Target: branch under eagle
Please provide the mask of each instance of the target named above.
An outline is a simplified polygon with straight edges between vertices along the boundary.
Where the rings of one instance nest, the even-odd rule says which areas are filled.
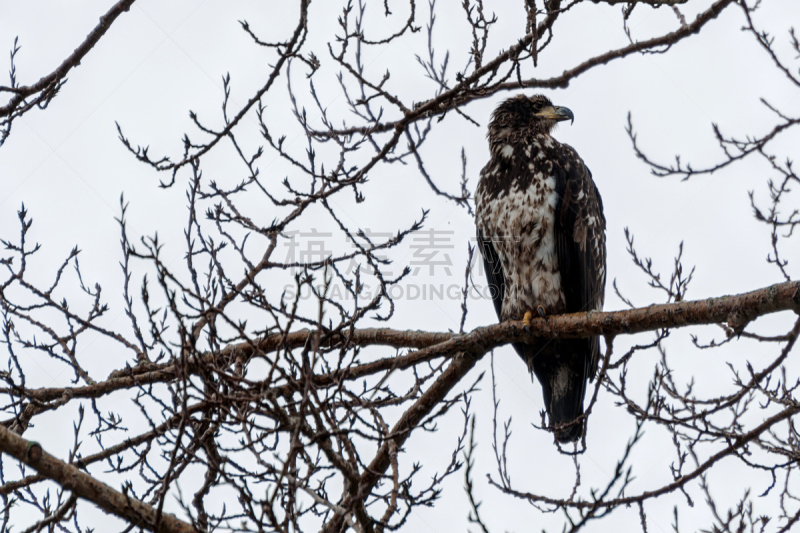
[[[791,281],[770,286],[746,293],[694,301],[685,301],[614,312],[575,313],[531,320],[530,331],[525,331],[521,322],[514,321],[478,328],[466,334],[416,331],[400,331],[387,328],[364,328],[348,332],[336,331],[302,330],[285,335],[269,335],[256,345],[247,343],[232,345],[216,354],[207,356],[219,360],[238,354],[247,359],[283,348],[303,346],[310,336],[320,336],[320,347],[363,346],[378,345],[420,348],[406,355],[384,359],[347,369],[337,375],[326,374],[314,376],[315,386],[324,386],[393,368],[405,368],[439,357],[455,356],[444,374],[438,378],[391,431],[393,446],[401,446],[413,432],[407,429],[435,408],[434,398],[446,395],[481,358],[493,348],[515,341],[530,341],[536,338],[579,338],[594,335],[634,334],[658,329],[726,322],[732,330],[741,331],[749,321],[766,314],[790,310],[800,315],[800,281]],[[11,394],[24,392],[24,397],[35,400],[41,410],[47,410],[47,402],[60,402],[60,398],[95,398],[112,391],[172,380],[179,371],[175,362],[161,365],[145,365],[115,372],[108,380],[84,387],[2,390]],[[70,484],[80,494],[84,480],[76,478],[66,470],[62,476],[22,457],[18,443],[0,442],[0,451],[17,456],[45,476],[63,485]],[[371,466],[378,468],[366,470],[358,481],[363,492],[374,485],[388,466],[392,447],[387,444],[382,446]],[[117,495],[115,490],[97,492],[90,500],[106,509]],[[183,531],[184,523],[166,514],[160,526],[166,531]],[[335,532],[342,517],[338,515],[322,530]],[[185,368],[191,375],[194,366],[202,366],[202,362],[189,360]],[[109,511],[123,518],[128,518],[128,512]],[[42,460],[51,461],[50,456],[44,455]]]

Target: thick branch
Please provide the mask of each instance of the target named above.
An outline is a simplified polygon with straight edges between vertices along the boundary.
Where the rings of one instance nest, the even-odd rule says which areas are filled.
[[[395,425],[369,465],[359,479],[358,492],[354,495],[348,494],[341,503],[341,507],[347,508],[355,502],[364,500],[371,492],[383,476],[390,464],[392,450],[400,449],[413,431],[433,409],[443,401],[445,397],[452,389],[474,366],[480,358],[468,353],[459,353],[444,372],[418,400],[408,409],[404,413]],[[342,515],[337,514],[323,527],[322,532],[329,533],[340,531],[344,519]]]
[[[567,338],[640,333],[660,329],[709,324],[726,323],[735,331],[740,331],[751,321],[760,316],[790,309],[800,314],[800,280],[778,284],[746,293],[701,300],[664,304],[622,311],[578,313],[531,320],[531,335],[524,332],[521,322],[509,322],[478,328],[466,334],[448,332],[400,331],[387,328],[362,328],[347,334],[336,332],[321,336],[319,348],[337,348],[345,344],[366,347],[375,345],[418,349],[408,354],[382,359],[314,377],[315,385],[321,387],[389,370],[408,368],[423,362],[461,352],[481,356],[496,347],[516,341],[530,341],[534,338]],[[18,396],[23,395],[41,402],[57,400],[67,394],[73,398],[96,398],[114,391],[151,383],[171,381],[177,377],[176,365],[169,363],[161,365],[144,365],[114,372],[106,381],[85,387],[65,388],[45,388],[25,391],[3,388],[0,392]],[[270,335],[258,343],[243,343],[227,347],[218,354],[204,356],[203,366],[238,355],[246,359],[284,347],[288,349],[302,347],[314,332],[304,329],[285,335]],[[271,389],[276,394],[290,393],[295,385],[285,385]],[[199,368],[197,360],[189,360],[187,371],[194,372]]]
[[[396,346],[428,346],[406,355],[357,366],[337,372],[315,376],[314,381],[322,386],[392,368],[406,368],[434,358],[458,354],[445,371],[402,417],[389,434],[392,446],[401,447],[414,427],[418,425],[482,356],[493,348],[514,341],[530,341],[532,337],[578,337],[637,333],[656,329],[726,322],[736,330],[740,330],[750,321],[759,316],[783,310],[793,310],[800,313],[800,282],[795,281],[775,285],[743,294],[703,300],[650,306],[646,308],[604,313],[580,313],[533,320],[531,324],[532,335],[526,334],[519,322],[509,322],[476,329],[465,335],[411,331],[400,332],[387,329],[370,329],[358,330],[346,340],[362,346],[377,344]],[[141,509],[126,500],[124,496],[93,480],[88,475],[45,454],[34,464],[27,459],[26,441],[3,428],[0,433],[0,445],[4,451],[33,466],[43,475],[60,483],[105,509],[128,519],[135,513],[135,519],[152,525],[153,509],[137,502]],[[388,467],[390,446],[387,440],[360,479],[359,494],[369,493]],[[100,385],[104,391],[124,383],[128,386],[174,378],[174,369],[166,367],[137,376],[131,375],[112,379]],[[283,345],[302,346],[310,332],[301,330],[286,337],[269,336],[257,346],[261,352],[274,350]],[[325,342],[330,347],[346,341],[341,334],[332,334]],[[253,352],[253,347],[246,345],[231,346],[223,352],[228,356],[235,350]],[[57,389],[43,389],[39,391],[26,391],[30,397],[45,396]],[[291,385],[274,388],[275,392],[291,392]],[[172,517],[180,527],[189,527]],[[92,396],[101,395],[98,389],[92,391]],[[73,389],[73,397],[78,395],[79,389]],[[327,528],[335,526],[336,518]],[[343,507],[347,508],[348,501],[343,501]],[[59,397],[65,389],[58,389]]]
[[[53,480],[67,490],[93,503],[105,511],[121,518],[133,526],[155,531],[156,511],[153,507],[117,491],[75,467],[63,462],[42,450],[39,444],[26,440],[0,425],[0,451],[14,457],[21,462],[35,469],[40,475]],[[159,532],[195,533],[196,531],[191,525],[178,519],[172,514],[162,514],[160,522]]]
[[[800,282],[789,282],[735,296],[672,304],[656,305],[646,308],[606,313],[582,313],[537,320],[530,326],[534,336],[555,337],[583,337],[590,333],[609,335],[640,332],[659,328],[729,321],[736,330],[757,316],[790,308],[800,315]],[[441,376],[400,418],[368,467],[361,476],[356,500],[369,494],[384,474],[389,465],[391,448],[400,449],[413,430],[472,368],[479,358],[495,346],[516,340],[532,340],[525,334],[520,322],[507,322],[496,326],[476,329],[468,335],[458,336],[431,348],[459,344],[459,352]],[[793,407],[777,415],[743,437],[723,453],[715,455],[705,467],[709,467],[715,462],[739,448],[757,436],[777,420],[782,420],[796,413],[798,409]],[[340,531],[343,518],[337,515],[323,528],[324,532]],[[355,500],[348,494],[341,505],[346,508]],[[693,477],[704,471],[699,469]]]
[[[533,337],[554,338],[576,338],[600,335],[632,334],[660,329],[727,322],[730,327],[739,330],[756,317],[780,311],[791,310],[800,313],[800,280],[778,284],[746,293],[700,300],[656,305],[623,311],[576,313],[531,320],[531,335],[525,333],[520,322],[509,322],[478,328],[467,334],[447,332],[427,332],[416,330],[400,331],[388,328],[369,328],[357,329],[350,334],[334,333],[321,338],[320,347],[338,347],[345,343],[364,347],[375,345],[417,349],[436,348],[426,352],[428,359],[461,351],[467,351],[477,354],[485,353],[495,347],[515,341],[530,341]],[[304,329],[285,335],[276,334],[265,338],[257,346],[258,352],[267,353],[282,347],[294,348],[303,346],[315,331]],[[238,353],[248,357],[254,353],[252,345],[243,343],[229,347],[222,351],[223,357]],[[411,365],[395,366],[391,368],[404,368]],[[354,367],[348,371],[356,371],[359,367]]]

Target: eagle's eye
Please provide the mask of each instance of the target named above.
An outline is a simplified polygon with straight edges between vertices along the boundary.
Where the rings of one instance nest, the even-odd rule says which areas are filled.
[[[538,112],[537,113],[542,109],[543,105],[541,101],[535,101],[534,100],[533,105],[534,112]]]

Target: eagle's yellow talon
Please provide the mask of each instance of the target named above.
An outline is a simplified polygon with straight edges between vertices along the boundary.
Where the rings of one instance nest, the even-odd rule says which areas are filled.
[[[533,312],[529,310],[524,313],[523,320],[522,319],[523,324],[523,328],[526,333],[530,334],[531,332],[531,320],[533,317]]]
[[[538,305],[537,307],[537,311],[541,318],[546,318],[547,313],[546,308],[542,305]]]

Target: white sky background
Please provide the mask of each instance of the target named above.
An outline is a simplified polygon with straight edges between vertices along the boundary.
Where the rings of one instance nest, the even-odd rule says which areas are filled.
[[[23,202],[34,220],[32,238],[45,246],[34,272],[46,281],[73,246],[78,245],[85,278],[101,284],[112,307],[105,324],[127,332],[120,294],[119,199],[123,192],[128,203],[131,240],[158,232],[178,268],[183,258],[186,174],[170,190],[158,189],[158,180],[170,178],[136,162],[117,138],[115,120],[134,143],[151,146],[151,155],[180,157],[182,133],[201,139],[187,117],[190,109],[212,128],[221,125],[222,76],[231,72],[233,113],[262,85],[270,56],[254,45],[236,21],[246,19],[264,40],[285,39],[296,24],[296,2],[139,1],[124,15],[79,66],[47,110],[33,112],[16,121],[10,137],[0,151],[0,239],[14,239],[18,234],[16,212]],[[558,127],[554,137],[575,147],[593,174],[603,198],[608,226],[608,283],[605,309],[625,308],[610,288],[613,278],[638,306],[662,302],[661,295],[649,289],[625,251],[624,226],[634,232],[638,251],[668,276],[679,242],[684,241],[684,266],[697,268],[688,296],[693,299],[743,292],[781,281],[778,270],[764,262],[770,250],[767,228],[752,219],[747,191],[766,201],[767,167],[751,159],[726,171],[685,181],[655,178],[634,155],[624,129],[630,110],[642,149],[665,164],[678,154],[698,168],[721,160],[710,123],[737,137],[765,134],[775,123],[758,100],[761,96],[790,115],[800,111],[800,100],[749,35],[739,31],[744,22],[740,11],[732,7],[701,31],[665,54],[632,57],[594,69],[562,90],[544,92],[556,103],[574,110],[575,123]],[[368,201],[356,206],[351,196],[339,199],[353,226],[391,232],[419,217],[422,208],[431,208],[426,228],[450,232],[451,277],[440,267],[429,277],[425,266],[411,282],[421,285],[462,284],[467,241],[474,235],[474,222],[465,210],[433,195],[414,165],[379,166],[362,189]],[[6,71],[14,37],[18,35],[17,78],[25,85],[50,72],[79,44],[113,2],[0,1],[0,70]],[[531,427],[543,408],[540,390],[510,346],[494,352],[502,417],[513,416],[514,432],[509,458],[516,489],[568,497],[574,472],[571,459],[557,454],[550,434]],[[462,146],[467,154],[471,191],[488,156],[485,130],[491,110],[510,93],[469,104],[464,111],[482,125],[478,128],[452,112],[436,127],[421,152],[438,187],[457,194]],[[595,54],[627,44],[619,8],[588,3],[562,16],[552,45],[541,57],[536,76],[551,77]],[[487,378],[470,406],[478,420],[479,457],[474,474],[483,517],[493,531],[560,530],[562,515],[544,515],[486,485],[485,473],[497,476],[491,456],[491,389]],[[679,384],[693,377],[704,395],[715,396],[732,382],[727,361],[741,368],[773,357],[776,347],[742,341],[722,352],[693,350],[686,330],[674,331],[667,343]],[[633,426],[601,390],[599,404],[589,422],[588,451],[580,460],[584,492],[608,478]],[[390,88],[410,103],[428,98],[435,89],[413,57],[426,52],[424,31],[364,55],[373,79],[391,69]],[[332,38],[340,6],[333,2],[315,2],[311,7],[309,46],[324,64],[312,80],[332,116],[347,118],[347,111],[325,43]],[[467,502],[460,473],[451,478],[440,505],[413,512],[408,531],[466,531]],[[460,301],[400,300],[391,327],[434,331],[459,328]],[[450,48],[451,74],[466,61],[468,29],[458,0],[439,0],[434,35],[439,60]],[[656,488],[669,479],[673,454],[665,435],[652,430],[634,458],[636,481],[628,493]],[[406,447],[407,454],[432,469],[446,465],[461,422],[454,415],[435,434],[415,435]],[[709,525],[700,491],[693,487],[694,510],[677,494],[647,507],[649,531],[670,531],[672,504],[681,506],[681,524],[687,531]],[[794,0],[769,0],[756,20],[776,37],[777,47],[789,58],[788,27],[800,21],[800,4]],[[516,42],[525,29],[522,2],[486,4],[498,14],[486,58]],[[273,135],[286,134],[289,148],[299,154],[306,148],[287,106],[285,75],[266,101]],[[24,434],[63,458],[72,440],[72,413],[58,412]],[[713,491],[731,502],[748,487],[760,494],[769,484],[769,476],[741,475],[731,460],[710,476]],[[629,21],[635,38],[643,39],[678,28],[673,11],[638,6]],[[227,146],[218,148],[202,161],[205,177],[230,185],[246,177],[246,171]],[[395,32],[407,18],[407,5],[392,2],[396,14],[386,21],[380,1],[369,6],[367,27],[373,39]],[[98,380],[133,362],[96,343],[82,355]],[[72,375],[50,367],[38,353],[23,354],[39,386],[68,386]],[[466,329],[497,322],[491,301],[472,301]],[[639,523],[635,508],[590,526],[589,531],[613,531]],[[634,363],[628,380],[645,388],[658,354],[649,352]],[[293,171],[268,151],[260,163],[261,172],[279,181]],[[292,69],[292,86],[313,117],[304,69],[296,63]],[[260,144],[254,116],[248,116],[238,130],[249,151]],[[782,332],[791,318],[786,314],[758,321],[760,332]],[[798,137],[779,139],[779,158],[797,156]],[[326,231],[327,219],[308,217],[296,229]],[[407,246],[392,255],[398,271],[415,258]],[[617,339],[615,350],[650,341],[652,335]],[[681,8],[688,21],[711,3],[704,1]],[[719,328],[691,328],[703,340],[722,337]],[[464,381],[464,387],[490,366],[487,356]],[[425,26],[429,7],[418,5],[417,24]],[[268,223],[276,214],[264,209],[260,223]],[[242,202],[258,212],[258,197]],[[343,242],[331,241],[335,251],[349,250]],[[796,265],[800,255],[796,249],[786,251]],[[88,436],[83,454],[95,451]]]

